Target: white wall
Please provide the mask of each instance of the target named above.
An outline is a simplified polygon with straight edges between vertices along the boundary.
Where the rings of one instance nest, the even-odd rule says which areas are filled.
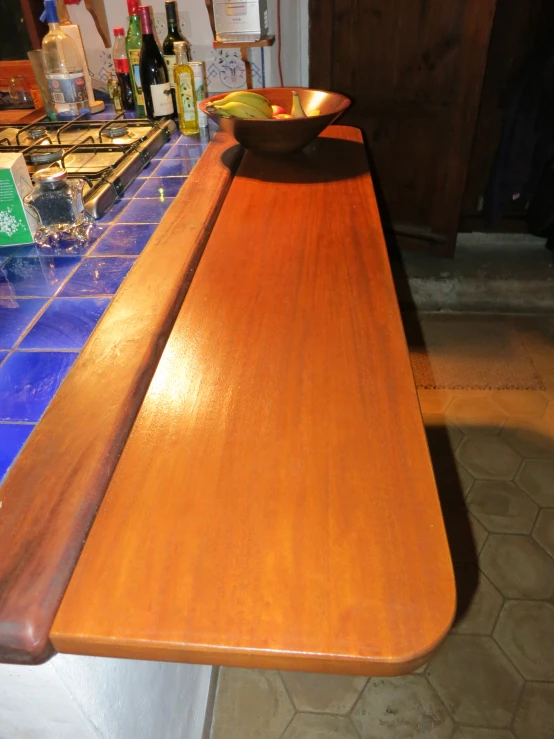
[[[308,0],[281,0],[282,24],[282,62],[285,86],[308,86]],[[179,14],[186,35],[193,47],[194,58],[206,60],[210,72],[210,63],[216,61],[217,54],[224,54],[234,57],[229,60],[230,67],[237,63],[241,68],[240,52],[215,52],[212,48],[213,37],[204,0],[178,0]],[[91,70],[95,77],[102,77],[99,73],[106,63],[107,55],[93,21],[85,6],[81,4],[67,6],[72,21],[80,26]],[[110,31],[117,26],[127,27],[127,6],[125,0],[105,0],[107,14]],[[277,56],[277,43],[275,47],[264,49],[266,86],[279,86]],[[214,72],[221,65],[217,64],[211,67],[212,74],[209,83],[210,93],[217,92],[235,84],[227,75],[224,81],[219,80]],[[164,0],[150,0],[157,22],[162,29],[165,16]],[[268,0],[270,19],[270,32],[277,34],[277,0]],[[252,61],[260,73],[255,79],[255,85],[261,85],[261,50],[255,49],[250,52]],[[237,78],[235,86],[240,87],[245,80]]]
[[[57,655],[44,665],[31,667],[0,664],[0,739],[201,739],[204,723],[212,667],[179,664]]]

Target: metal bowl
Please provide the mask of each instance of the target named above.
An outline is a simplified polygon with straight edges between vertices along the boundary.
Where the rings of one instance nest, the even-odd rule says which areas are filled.
[[[319,90],[294,87],[252,89],[252,91],[264,96],[271,105],[278,105],[284,108],[286,112],[290,112],[292,105],[292,93],[295,89],[299,94],[302,106],[308,117],[289,119],[243,119],[222,117],[207,110],[210,103],[225,97],[228,93],[218,94],[204,100],[199,104],[200,109],[209,115],[211,119],[218,123],[222,130],[230,134],[247,149],[257,153],[287,153],[299,151],[319,135],[323,130],[337,119],[350,105],[350,100],[342,94]],[[309,112],[320,109],[320,115],[309,117]]]

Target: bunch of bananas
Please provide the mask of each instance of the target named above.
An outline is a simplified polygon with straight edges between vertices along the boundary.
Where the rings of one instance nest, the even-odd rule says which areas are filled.
[[[228,94],[225,98],[213,102],[210,107],[218,115],[225,117],[248,118],[271,119],[273,114],[272,108],[268,101],[262,96],[256,93],[250,92],[239,91]]]

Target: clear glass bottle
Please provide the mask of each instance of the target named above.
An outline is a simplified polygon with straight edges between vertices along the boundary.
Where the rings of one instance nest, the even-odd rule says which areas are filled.
[[[198,111],[197,112],[194,78],[194,74],[188,62],[186,41],[176,41],[174,45],[176,56],[176,62],[174,70],[175,91],[177,100],[177,104],[180,132],[186,135],[198,134],[199,130]]]
[[[86,241],[90,229],[92,220],[85,210],[83,198],[83,188],[86,182],[79,178],[68,179],[66,171],[59,167],[54,166],[37,171],[34,175],[35,187],[24,199],[25,204],[29,206],[35,213],[39,224],[34,240],[41,245],[52,239],[56,242],[62,234],[67,234],[79,241]]]
[[[114,107],[116,115],[122,113],[124,109],[122,101],[122,97],[121,88],[117,77],[113,73],[109,73],[107,81],[107,90],[111,101]]]
[[[56,112],[59,118],[70,119],[89,112],[89,104],[87,96],[86,84],[81,65],[79,51],[74,41],[60,27],[55,0],[45,0],[45,8],[49,31],[44,38],[42,44],[45,74]]]
[[[127,0],[129,16],[129,27],[127,33],[125,42],[126,50],[130,66],[131,76],[136,113],[136,118],[144,118],[146,115],[144,99],[140,75],[140,56],[142,44],[142,32],[139,11],[139,0]]]

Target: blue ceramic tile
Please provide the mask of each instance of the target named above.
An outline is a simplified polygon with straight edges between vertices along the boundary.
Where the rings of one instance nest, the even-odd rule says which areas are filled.
[[[164,198],[169,197],[175,197],[178,193],[186,180],[184,177],[166,177],[162,178],[153,176],[147,180],[138,193],[138,198],[159,198],[163,195]]]
[[[34,428],[34,425],[28,424],[0,424],[0,482],[19,453],[30,434]]]
[[[188,159],[165,159],[159,164],[154,173],[155,177],[178,176],[188,176],[192,170],[194,162]]]
[[[157,228],[155,224],[115,224],[101,240],[97,244],[93,252],[93,256],[104,255],[139,255]]]
[[[58,298],[52,302],[20,344],[19,349],[53,349],[80,350],[84,345],[100,319],[110,302],[110,298],[85,298],[63,299]]]
[[[11,349],[18,340],[23,332],[30,324],[47,301],[43,299],[2,299],[0,296],[0,348],[5,349]]]
[[[173,202],[173,198],[166,198],[162,201],[158,199],[143,199],[135,198],[130,204],[120,219],[118,223],[148,223],[155,224],[159,223],[167,210]]]
[[[96,258],[90,257],[84,260],[82,264],[66,285],[60,295],[66,297],[73,297],[103,295],[114,295],[134,263],[136,259],[128,257],[114,257]]]
[[[64,352],[17,352],[11,354],[0,367],[0,420],[21,421],[38,421],[56,392],[78,355],[74,353]]]
[[[37,256],[37,251],[36,244],[32,243],[33,244],[19,245],[9,246],[0,248],[0,262],[2,257],[15,256],[23,257],[26,256]]]
[[[65,256],[82,256],[89,252],[99,238],[105,233],[109,226],[95,222],[91,226],[87,240],[85,242],[81,242],[69,237],[63,236],[56,242],[41,245],[37,244],[36,249],[40,255]]]
[[[129,199],[123,198],[118,198],[110,208],[97,222],[103,225],[112,223],[118,219],[121,214],[129,204]]]
[[[144,185],[144,181],[140,179],[135,179],[129,186],[121,196],[122,199],[126,199],[128,200],[135,196],[140,188]]]
[[[161,147],[153,158],[153,161],[162,159],[168,155],[173,146],[173,142],[169,141]]]
[[[54,296],[67,278],[82,260],[78,257],[12,257],[0,268],[0,297],[20,296],[41,297]]]
[[[161,160],[151,160],[140,172],[138,175],[138,179],[142,179],[143,180],[147,178],[152,174],[159,164]]]
[[[3,362],[8,353],[9,352],[4,351],[0,351],[0,364]]]
[[[180,142],[176,143],[171,151],[167,156],[166,159],[171,159],[178,158],[189,159],[197,161],[202,155],[206,148],[204,145],[195,143],[184,143]]]

